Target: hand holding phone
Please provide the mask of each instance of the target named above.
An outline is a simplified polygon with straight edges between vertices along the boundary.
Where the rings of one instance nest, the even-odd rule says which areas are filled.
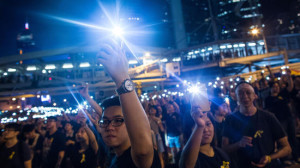
[[[207,89],[204,84],[199,84],[201,85],[196,85],[199,87],[199,91],[194,93],[190,93],[192,94],[191,97],[191,102],[192,106],[196,106],[200,107],[202,111],[206,111],[204,112],[210,111],[210,103],[208,99],[207,90]]]

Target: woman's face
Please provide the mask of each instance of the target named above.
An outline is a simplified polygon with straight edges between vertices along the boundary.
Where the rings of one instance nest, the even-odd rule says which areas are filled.
[[[70,123],[66,123],[64,129],[67,131],[71,131],[72,129],[72,125]]]
[[[214,134],[214,127],[211,121],[207,116],[205,119],[205,125],[202,137],[201,145],[211,144],[210,143],[212,142]]]
[[[150,111],[149,111],[151,115],[155,115],[157,112],[155,108],[150,108]]]
[[[89,138],[88,140],[88,136],[84,128],[82,127],[81,127],[76,134],[76,141],[79,142],[85,141],[88,142]]]
[[[229,107],[227,103],[223,103],[223,104],[219,106],[218,111],[217,113],[222,116],[224,116],[228,114],[229,113],[229,109],[228,111]]]

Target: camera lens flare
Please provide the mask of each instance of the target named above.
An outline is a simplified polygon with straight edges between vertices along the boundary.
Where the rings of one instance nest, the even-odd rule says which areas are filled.
[[[114,27],[114,29],[112,31],[115,36],[120,37],[124,34],[124,33],[123,29],[118,26]]]

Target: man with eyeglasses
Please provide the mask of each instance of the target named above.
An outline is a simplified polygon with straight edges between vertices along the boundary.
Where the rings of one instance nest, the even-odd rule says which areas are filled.
[[[30,168],[32,167],[31,162],[32,158],[31,155],[31,151],[29,147],[26,143],[23,142],[18,140],[17,136],[19,135],[20,131],[20,125],[15,123],[11,123],[6,125],[3,133],[5,143],[4,144],[0,144],[0,167],[7,168],[17,168],[21,167]]]
[[[128,62],[124,51],[114,42],[101,45],[101,50],[97,56],[98,61],[102,64],[115,83],[118,89],[117,88],[118,97],[109,98],[102,103],[103,113],[99,124],[100,128],[100,132],[105,143],[108,147],[112,148],[116,156],[113,159],[110,167],[115,168],[133,168],[137,167],[150,168],[150,167],[157,168],[161,167],[158,155],[154,150],[152,141],[150,125],[146,114],[135,92],[133,83],[130,79],[128,72]]]

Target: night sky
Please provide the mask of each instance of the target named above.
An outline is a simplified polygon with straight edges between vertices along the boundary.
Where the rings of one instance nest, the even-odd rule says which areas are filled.
[[[97,30],[59,21],[46,16],[55,16],[69,19],[96,25],[100,25],[107,24],[106,20],[96,0],[24,0],[5,0],[0,2],[0,19],[1,23],[0,32],[0,56],[5,56],[17,53],[16,41],[17,35],[23,31],[26,19],[27,17],[35,40],[37,50],[54,49],[72,46],[83,46],[92,45],[102,37],[104,33]],[[155,37],[159,37],[163,34],[162,25],[160,17],[164,13],[159,0],[149,1],[143,1],[127,0],[122,2],[120,11],[122,16],[126,19],[129,17],[137,17],[141,18],[140,23],[136,23],[134,26],[156,25],[145,28],[143,27],[143,31],[147,31],[147,34],[133,36],[134,43],[138,43],[146,46],[155,45]],[[105,0],[107,1],[101,1],[109,12],[114,13],[115,7],[115,1]],[[158,43],[157,45],[162,45]]]
[[[95,30],[52,19],[47,16],[56,16],[83,22],[98,25],[106,24],[101,18],[102,14],[99,6],[96,0],[0,0],[0,56],[5,56],[17,53],[16,40],[17,35],[24,30],[24,25],[27,17],[30,24],[30,29],[33,33],[36,43],[37,50],[56,49],[71,46],[85,46],[93,44],[104,35]],[[156,46],[167,47],[170,41],[167,36],[172,30],[168,29],[161,21],[164,14],[167,1],[161,0],[126,0],[121,3],[121,13],[124,18],[133,17],[138,17],[142,18],[141,24],[136,26],[155,24],[156,25],[141,29],[148,31],[149,33],[141,36],[133,37],[134,43],[147,46]],[[290,10],[293,0],[262,0],[264,19],[269,22],[276,18],[276,14]],[[108,11],[112,12],[115,8],[115,1],[106,0],[101,2],[106,6]]]

